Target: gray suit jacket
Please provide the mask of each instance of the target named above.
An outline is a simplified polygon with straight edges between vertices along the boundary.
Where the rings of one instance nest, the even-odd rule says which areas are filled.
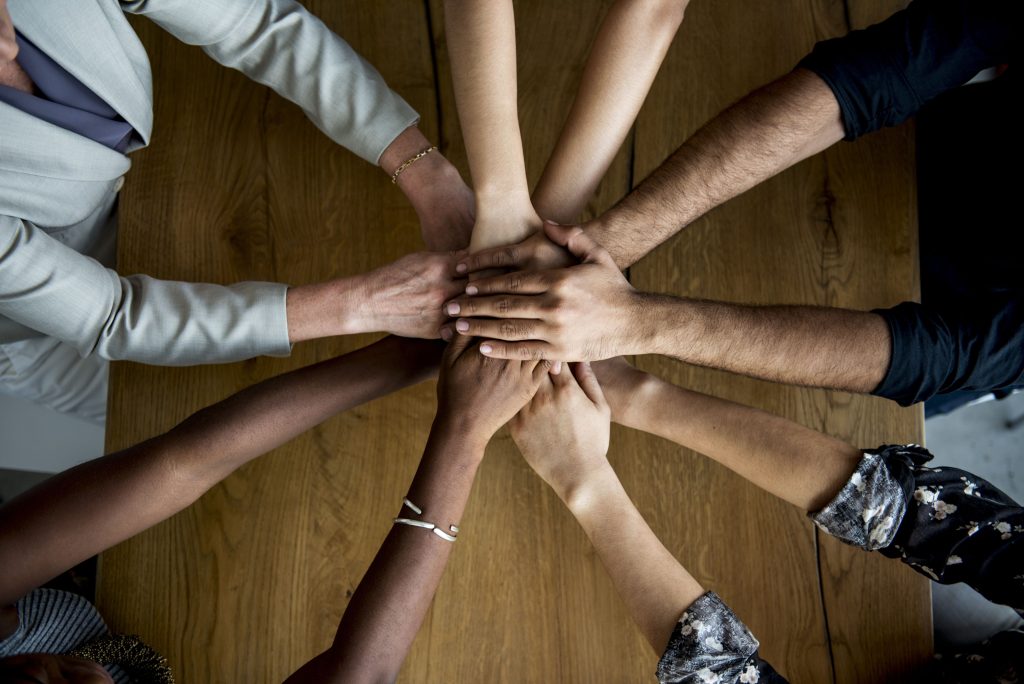
[[[0,102],[0,344],[47,334],[75,346],[81,354],[167,365],[225,362],[266,354],[289,353],[284,284],[250,282],[230,286],[162,281],[143,276],[122,277],[113,271],[116,195],[131,164],[126,156]],[[15,28],[106,101],[142,136],[129,150],[148,144],[153,126],[151,72],[147,56],[123,11],[142,13],[186,43],[198,45],[216,61],[243,72],[300,105],[314,123],[335,141],[373,163],[398,134],[417,121],[417,114],[387,86],[377,71],[293,0],[18,0],[8,2]],[[288,46],[289,58],[279,59],[280,46]]]

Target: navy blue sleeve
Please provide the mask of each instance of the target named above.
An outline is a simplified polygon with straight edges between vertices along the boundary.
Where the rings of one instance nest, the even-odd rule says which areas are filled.
[[[988,293],[972,302],[933,308],[908,301],[890,309],[876,310],[888,323],[892,341],[892,358],[886,376],[872,394],[888,398],[906,406],[925,400],[936,394],[962,390],[985,391],[1015,387],[1024,382],[1024,294],[1020,292]]]
[[[840,105],[847,141],[883,127],[897,125],[913,115],[927,102],[942,93],[965,83],[984,69],[1009,63],[1021,5],[1018,0],[915,0],[906,8],[880,23],[816,45],[812,53],[801,61],[799,66],[813,71],[829,85]]]

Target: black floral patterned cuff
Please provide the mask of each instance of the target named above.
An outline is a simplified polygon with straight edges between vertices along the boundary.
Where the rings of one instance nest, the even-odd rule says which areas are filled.
[[[880,453],[866,452],[849,480],[835,498],[819,511],[809,516],[814,523],[825,532],[849,544],[868,550],[877,550],[891,545],[907,509],[906,493],[900,481],[894,476]]]
[[[720,684],[739,682],[745,684],[780,680],[774,670],[757,656],[758,641],[743,623],[714,592],[706,592],[690,605],[680,619],[658,664],[657,675],[661,683],[683,683]]]

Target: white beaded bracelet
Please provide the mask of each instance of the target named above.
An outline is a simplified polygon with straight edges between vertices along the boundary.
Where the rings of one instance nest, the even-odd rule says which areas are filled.
[[[430,522],[400,517],[396,517],[393,521],[394,524],[401,524],[426,529],[432,532],[440,538],[450,542],[455,542],[460,528],[454,525],[449,525],[449,529],[453,534],[448,534],[434,524]],[[417,514],[422,514],[422,510],[407,498],[403,500],[403,505],[408,507]]]

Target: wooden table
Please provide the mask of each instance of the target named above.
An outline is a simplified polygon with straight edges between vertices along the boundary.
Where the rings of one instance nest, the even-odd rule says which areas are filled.
[[[430,383],[343,414],[238,472],[184,513],[102,555],[99,606],[116,629],[137,632],[164,653],[184,683],[277,682],[329,643],[347,602],[383,538],[417,464],[435,406]],[[142,21],[135,22],[151,55],[156,86],[156,132],[153,147],[137,154],[121,205],[120,271],[185,280],[224,282],[258,279],[303,283],[367,270],[421,247],[414,213],[383,174],[326,140],[297,108]],[[895,678],[931,653],[928,582],[895,562],[844,547],[819,533],[800,512],[700,456],[652,436],[615,428],[610,456],[628,490],[656,533],[702,583],[717,590],[761,638],[763,655],[794,682],[874,682]],[[627,682],[652,680],[656,658],[632,624],[579,528],[501,433],[492,442],[464,520],[465,531],[402,673],[404,682]],[[641,289],[745,302],[818,304],[867,309],[917,297],[913,131],[903,127],[833,148],[761,185],[697,222],[629,271]],[[706,2],[694,2],[637,124],[590,207],[591,214],[609,207],[704,122],[735,99],[788,70],[820,39],[880,20],[903,4],[897,0]],[[441,1],[382,3],[318,0],[307,5],[371,61],[423,116],[422,127],[466,173],[444,41]],[[195,368],[156,368],[124,363],[113,366],[107,448],[116,450],[167,429],[197,409],[271,375],[357,348],[372,338],[364,336],[298,345],[291,357]],[[610,1],[519,2],[520,109],[529,173],[536,180],[568,109],[591,40]],[[922,412],[877,399],[774,385],[646,356],[638,364],[675,382],[777,412],[863,446],[922,439]]]

